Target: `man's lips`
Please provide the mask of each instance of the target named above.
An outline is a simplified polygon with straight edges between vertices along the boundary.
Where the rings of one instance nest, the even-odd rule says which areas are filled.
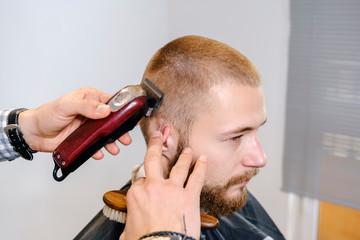
[[[249,183],[250,179],[243,181],[241,181],[232,183],[231,187],[230,185],[229,188],[234,187],[236,188],[241,187],[241,188],[244,187]]]
[[[250,179],[244,181],[238,184],[241,185],[239,186],[243,187],[247,185],[249,183]]]
[[[243,182],[240,184],[244,186],[248,184],[250,180],[248,180]]]
[[[253,169],[240,176],[234,177],[231,179],[229,181],[226,186],[226,188],[229,188],[233,186],[238,186],[243,187],[247,184],[248,184],[251,179],[258,173],[258,169]]]

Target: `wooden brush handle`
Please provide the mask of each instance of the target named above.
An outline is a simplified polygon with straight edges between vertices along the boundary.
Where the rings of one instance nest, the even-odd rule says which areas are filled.
[[[126,191],[120,190],[115,190],[107,192],[103,195],[103,200],[106,205],[111,208],[115,210],[123,212],[127,212],[126,199]]]
[[[210,215],[204,213],[200,213],[201,227],[204,230],[209,230],[216,229],[219,225],[218,219]]]
[[[127,212],[126,203],[126,191],[120,190],[115,190],[107,192],[103,195],[103,200],[106,205],[111,208],[115,210],[123,212]],[[202,213],[200,213],[201,227],[203,230],[207,230],[216,229],[219,225],[218,219],[210,215]]]

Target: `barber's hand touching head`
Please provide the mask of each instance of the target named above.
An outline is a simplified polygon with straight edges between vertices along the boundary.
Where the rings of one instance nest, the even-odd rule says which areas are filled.
[[[162,154],[162,134],[156,130],[152,135],[148,143],[148,147],[144,162],[146,178],[141,178],[135,181],[127,193],[127,217],[125,229],[119,240],[133,240],[138,239],[146,234],[162,231],[168,231],[180,233],[198,239],[200,238],[200,204],[199,200],[202,187],[204,183],[207,167],[207,162],[205,156],[201,156],[197,161],[194,169],[185,187],[184,184],[188,176],[190,165],[192,161],[192,150],[185,147],[176,164],[171,170],[169,179],[165,179],[163,175]]]
[[[90,88],[82,88],[75,91],[68,93],[56,100],[44,104],[40,107],[22,112],[19,116],[19,125],[24,138],[32,150],[44,152],[51,152],[69,135],[77,128],[81,125],[86,118],[97,119],[105,118],[111,113],[111,109],[106,103],[112,96],[96,89]],[[116,143],[111,143],[105,146],[105,148],[108,152],[114,155],[118,154],[120,151]],[[131,144],[131,138],[127,132],[126,134],[119,138],[119,140],[122,144],[127,145]],[[92,156],[95,159],[100,159],[104,157],[103,152],[100,150]]]

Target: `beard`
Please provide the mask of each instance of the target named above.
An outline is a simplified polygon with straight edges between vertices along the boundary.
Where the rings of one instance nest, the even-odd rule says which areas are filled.
[[[236,196],[231,198],[227,197],[227,193],[230,188],[235,185],[249,180],[253,177],[259,172],[259,168],[254,168],[241,175],[230,178],[225,185],[220,185],[214,186],[204,185],[200,195],[200,207],[202,212],[209,214],[216,217],[226,216],[244,207],[246,203],[247,199],[247,190],[246,186],[240,188],[240,193]],[[179,142],[176,154],[174,158],[169,162],[168,169],[169,174],[172,168],[176,163],[178,159],[181,154],[183,148],[188,145],[188,141],[182,137]],[[193,159],[193,164],[191,165],[187,179],[184,185],[185,186],[194,168],[196,159]],[[170,176],[168,174],[167,178]]]
[[[244,207],[246,203],[247,199],[247,190],[246,186],[240,188],[240,193],[236,196],[231,198],[227,197],[227,193],[230,188],[235,185],[249,180],[256,175],[259,171],[259,169],[255,168],[248,171],[242,175],[233,177],[229,179],[225,185],[217,186],[211,186],[205,185],[202,190],[200,197],[200,201],[201,211],[211,215],[215,217],[220,217],[229,215],[234,212]]]

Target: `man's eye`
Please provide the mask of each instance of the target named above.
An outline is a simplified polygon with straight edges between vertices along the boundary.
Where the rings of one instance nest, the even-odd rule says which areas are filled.
[[[243,136],[241,135],[233,137],[229,140],[236,142],[235,141],[241,140],[239,139]]]

